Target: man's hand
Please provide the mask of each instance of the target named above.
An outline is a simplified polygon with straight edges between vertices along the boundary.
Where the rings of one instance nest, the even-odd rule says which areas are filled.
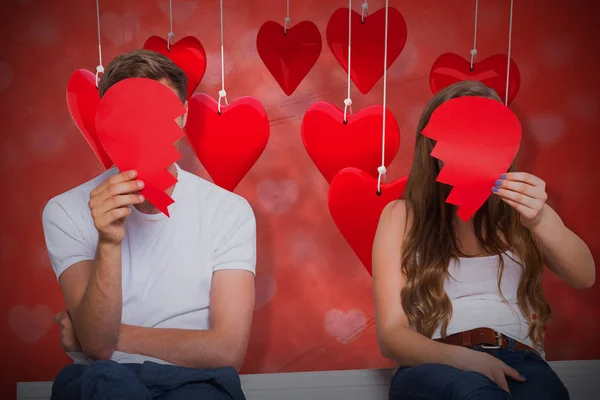
[[[129,205],[140,204],[144,202],[144,197],[138,193],[144,186],[144,182],[134,179],[137,175],[137,171],[127,171],[111,177],[102,183],[90,193],[89,207],[94,221],[94,224],[99,233],[99,241],[111,244],[120,244],[124,237],[125,233],[123,224],[125,219],[131,212]]]
[[[60,341],[62,349],[66,352],[82,352],[81,346],[77,338],[75,331],[69,312],[65,310],[60,312],[56,314],[54,318],[54,322],[59,325],[60,331]]]

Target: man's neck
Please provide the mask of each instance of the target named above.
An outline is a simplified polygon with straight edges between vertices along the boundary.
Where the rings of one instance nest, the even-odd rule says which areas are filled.
[[[148,214],[157,214],[161,212],[146,199],[144,202],[135,206],[137,210],[143,213]],[[167,171],[177,178],[178,175],[176,166],[173,164],[167,168]],[[174,184],[172,187],[168,188],[165,192],[167,195],[171,196],[174,190],[175,186]]]

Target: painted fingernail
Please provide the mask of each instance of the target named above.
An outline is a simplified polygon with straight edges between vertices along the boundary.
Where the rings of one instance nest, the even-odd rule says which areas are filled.
[[[526,379],[523,375],[519,375],[521,379],[526,380]]]
[[[495,186],[497,186],[497,187],[502,185],[502,180],[496,180],[495,182]]]
[[[495,187],[492,188],[492,191],[496,193],[499,191],[499,188],[495,186]]]
[[[130,172],[131,177],[135,177],[137,175],[137,171],[133,170]]]
[[[142,202],[144,201],[144,196],[143,195],[139,195],[139,199],[141,203]]]
[[[507,176],[506,174],[502,174],[500,177],[500,179],[504,180],[505,178],[506,180]]]
[[[144,187],[144,183],[141,181],[139,181],[137,185],[140,189]]]

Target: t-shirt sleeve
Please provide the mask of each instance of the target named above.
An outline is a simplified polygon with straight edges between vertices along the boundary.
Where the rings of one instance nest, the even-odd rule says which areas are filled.
[[[255,273],[256,267],[256,223],[254,214],[252,209],[248,202],[244,199],[239,199],[226,209],[222,215],[220,223],[216,224],[219,227],[214,236],[212,260],[213,271],[224,270],[245,270]]]
[[[54,200],[51,200],[44,209],[42,216],[42,222],[46,244],[51,264],[58,279],[63,272],[71,266],[82,261],[95,259],[95,249],[89,242],[85,240],[83,233],[85,221],[81,218],[70,215],[61,204]]]

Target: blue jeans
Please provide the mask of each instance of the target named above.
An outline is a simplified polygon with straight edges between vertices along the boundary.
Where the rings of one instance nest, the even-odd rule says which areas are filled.
[[[201,400],[245,400],[239,377],[234,368],[204,369],[196,369],[146,362],[142,364],[120,364],[113,361],[97,361],[89,365],[72,364],[63,368],[55,379],[52,390],[51,400]]]
[[[518,382],[506,377],[511,394],[503,390],[493,381],[486,376],[476,372],[466,371],[442,364],[427,364],[399,369],[393,377],[389,394],[389,400],[542,400],[570,400],[568,391],[560,379],[547,363],[534,352],[525,350],[515,351],[506,349],[486,350],[476,346],[473,350],[484,351],[498,358],[517,371],[526,378],[525,382]]]

